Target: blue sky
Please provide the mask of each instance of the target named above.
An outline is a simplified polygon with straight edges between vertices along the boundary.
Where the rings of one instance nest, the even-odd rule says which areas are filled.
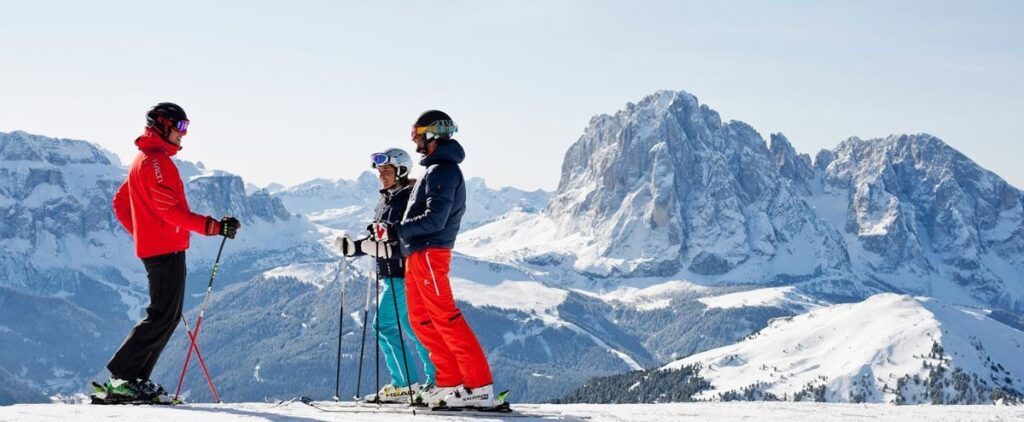
[[[892,133],[930,132],[1019,187],[1024,187],[1024,147],[1018,124],[1024,112],[1024,1],[870,1],[842,2],[794,1],[606,2],[602,1],[428,2],[94,1],[86,2],[0,2],[0,131],[23,130],[44,135],[91,140],[130,161],[146,108],[165,99],[183,104],[193,122],[180,157],[236,173],[259,185],[276,182],[289,185],[315,178],[353,178],[367,168],[368,154],[396,145],[410,150],[409,125],[421,111],[435,107],[449,112],[460,126],[459,138],[467,148],[466,175],[485,177],[492,186],[555,189],[563,156],[594,114],[611,113],[659,89],[687,90],[729,119],[744,120],[764,135],[783,131],[799,151],[813,154],[850,136],[879,137]]]

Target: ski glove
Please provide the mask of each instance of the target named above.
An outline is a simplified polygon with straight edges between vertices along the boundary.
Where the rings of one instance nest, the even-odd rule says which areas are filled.
[[[227,216],[222,218],[222,220],[218,222],[211,217],[207,217],[206,231],[206,235],[211,236],[218,235],[226,237],[233,240],[237,232],[237,231],[241,226],[240,221],[233,217]]]
[[[353,240],[350,236],[346,235],[344,236],[340,236],[335,239],[335,246],[338,250],[343,255],[347,257],[352,257],[361,253],[358,243]]]
[[[386,259],[397,258],[401,256],[397,249],[397,245],[384,242],[379,242],[369,238],[356,243],[361,252],[374,257]]]
[[[382,222],[376,222],[369,227],[371,231],[374,240],[382,242],[396,242],[399,240],[395,225]]]

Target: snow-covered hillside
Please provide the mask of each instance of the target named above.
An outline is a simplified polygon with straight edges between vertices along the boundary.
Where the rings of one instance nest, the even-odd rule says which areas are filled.
[[[693,398],[719,400],[760,398],[840,401],[844,402],[973,404],[992,403],[994,395],[1022,397],[1024,390],[1024,333],[987,317],[983,311],[952,306],[932,299],[893,294],[879,294],[859,303],[828,306],[793,317],[773,320],[767,327],[739,343],[697,354],[668,364],[662,369],[678,369],[684,366],[700,365],[699,375],[713,387],[700,393]]]

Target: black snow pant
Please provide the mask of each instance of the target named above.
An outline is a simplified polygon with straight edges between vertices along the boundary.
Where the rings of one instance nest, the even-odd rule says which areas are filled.
[[[133,381],[137,379],[148,381],[162,351],[171,337],[181,317],[184,298],[186,278],[186,266],[185,253],[182,251],[143,259],[149,283],[150,304],[146,309],[146,317],[134,327],[107,365],[113,377]]]

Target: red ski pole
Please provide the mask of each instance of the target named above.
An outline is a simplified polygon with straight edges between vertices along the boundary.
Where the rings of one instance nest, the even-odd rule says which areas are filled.
[[[194,349],[196,355],[209,387],[217,403],[221,402],[218,394],[212,382],[212,380],[204,360],[199,350],[194,332],[190,330],[187,321],[182,316],[182,321],[184,324],[191,343],[189,356],[186,359],[186,369],[187,367],[189,358],[191,355],[191,350]],[[183,371],[179,380],[179,384],[175,396],[175,400],[177,400],[185,372]],[[200,318],[197,324],[197,332],[202,319]]]
[[[190,344],[179,380],[174,399],[177,400],[183,383],[184,376],[188,368],[193,349],[196,353],[201,366],[215,400],[219,403],[220,399],[213,385],[212,380],[207,369],[204,361],[199,352],[198,346],[196,342],[198,337],[202,322],[215,278],[217,274],[219,263],[227,237],[224,237],[218,251],[205,295],[196,324],[195,331],[190,330],[188,324],[182,314],[182,320],[189,335],[190,340]]]

